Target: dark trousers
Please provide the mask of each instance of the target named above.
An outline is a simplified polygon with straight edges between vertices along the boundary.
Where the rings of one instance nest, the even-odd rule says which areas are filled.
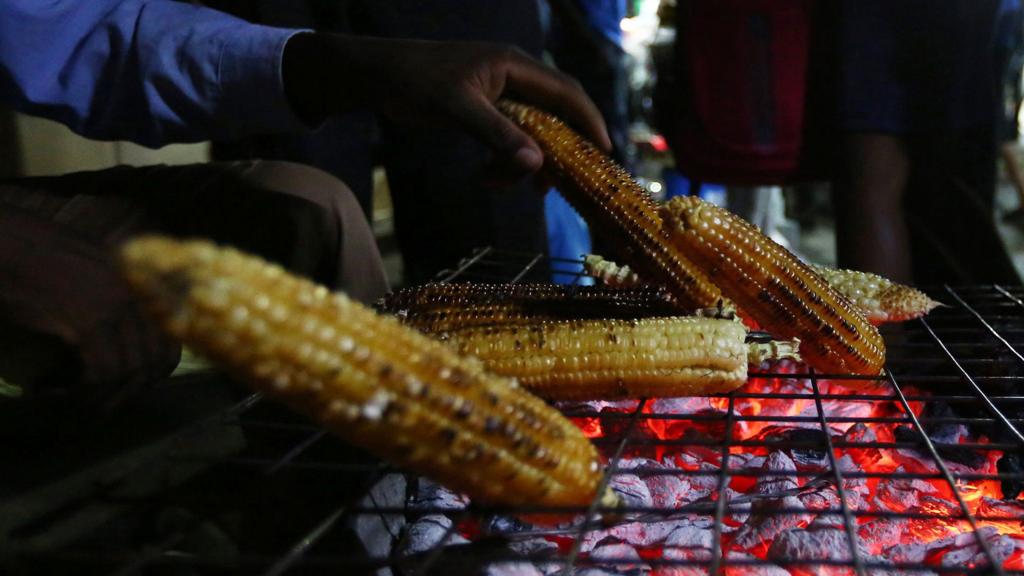
[[[388,287],[374,238],[355,199],[343,183],[321,171],[300,165],[277,162],[241,162],[175,167],[118,168],[67,175],[0,182],[0,336],[4,345],[0,367],[26,378],[100,394],[142,385],[170,374],[179,359],[180,347],[164,339],[140,312],[119,278],[115,260],[117,244],[135,235],[151,232],[183,237],[205,237],[261,256],[368,304],[385,293]],[[36,369],[26,376],[25,368]]]

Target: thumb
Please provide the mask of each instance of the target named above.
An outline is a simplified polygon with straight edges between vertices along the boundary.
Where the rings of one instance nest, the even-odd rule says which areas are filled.
[[[499,111],[490,101],[481,95],[470,96],[456,112],[467,125],[467,127],[494,149],[503,161],[511,163],[524,172],[534,172],[543,165],[543,154],[536,142]]]

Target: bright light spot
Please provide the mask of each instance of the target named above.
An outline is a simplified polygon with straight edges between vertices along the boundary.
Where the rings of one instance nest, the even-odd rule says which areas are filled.
[[[650,183],[648,187],[650,192],[656,194],[662,191],[663,187],[661,183],[656,181]]]

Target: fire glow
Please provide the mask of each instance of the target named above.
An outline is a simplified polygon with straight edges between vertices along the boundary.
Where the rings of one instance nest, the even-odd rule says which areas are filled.
[[[1024,501],[1004,499],[999,480],[975,477],[995,475],[1001,451],[984,448],[989,441],[961,424],[942,426],[941,434],[928,432],[956,483],[955,494],[888,382],[817,380],[817,398],[812,381],[797,374],[802,366],[786,363],[772,367],[772,377],[753,375],[746,386],[730,397],[663,398],[640,401],[574,403],[560,406],[607,456],[615,452],[627,432],[630,440],[610,476],[609,485],[628,509],[614,524],[578,532],[582,518],[561,526],[558,535],[542,535],[517,543],[522,549],[561,557],[576,546],[581,570],[590,565],[610,574],[629,572],[670,576],[708,573],[717,537],[726,575],[853,574],[849,531],[855,532],[857,556],[869,574],[934,574],[954,568],[988,566],[989,554],[1007,569],[1024,569]],[[563,562],[520,564],[514,573],[545,575],[564,568]],[[907,402],[915,416],[921,418],[926,402]],[[477,528],[458,530],[469,541],[481,535]],[[927,393],[905,388],[909,396],[922,397]],[[826,440],[818,399],[830,434]],[[521,537],[531,528],[516,528]],[[834,469],[842,474],[841,490]],[[976,520],[976,534],[968,518]],[[853,524],[846,525],[847,510]]]

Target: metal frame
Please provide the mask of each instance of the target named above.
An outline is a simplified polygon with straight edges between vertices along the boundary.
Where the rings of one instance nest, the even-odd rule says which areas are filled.
[[[619,473],[620,458],[633,448],[700,446],[721,451],[721,465],[716,472],[680,469],[649,470],[642,474],[714,475],[719,494],[734,478],[771,476],[763,470],[730,467],[731,448],[816,448],[825,451],[831,469],[827,475],[810,470],[784,474],[835,486],[841,507],[815,513],[840,516],[847,539],[850,561],[771,562],[780,566],[845,566],[862,576],[874,569],[903,570],[907,573],[964,573],[965,567],[883,564],[865,559],[856,546],[858,522],[873,518],[943,519],[938,513],[865,511],[852,509],[843,483],[861,478],[942,480],[953,493],[960,518],[974,530],[974,538],[990,565],[972,568],[979,573],[1024,574],[995,564],[992,550],[978,532],[979,522],[1024,522],[1024,517],[973,515],[958,482],[985,480],[1024,480],[1022,473],[979,474],[952,471],[942,455],[947,448],[970,449],[978,452],[1024,450],[1020,413],[1024,415],[1024,389],[1008,393],[996,388],[1024,382],[1024,356],[1014,347],[1024,345],[1024,288],[1003,286],[945,287],[934,293],[951,305],[905,327],[889,344],[890,363],[885,374],[873,379],[892,390],[889,394],[840,394],[820,392],[820,381],[870,378],[819,374],[751,374],[751,378],[808,378],[812,393],[752,393],[741,390],[716,396],[727,404],[726,413],[686,415],[651,413],[643,399],[629,412],[572,411],[568,416],[600,419],[603,425],[619,420],[618,433],[594,441],[609,457],[603,486]],[[455,511],[441,507],[378,506],[365,496],[378,479],[396,471],[375,461],[337,461],[308,455],[315,447],[334,442],[315,427],[272,409],[259,414],[253,409],[267,404],[253,394],[203,426],[241,426],[246,433],[273,436],[286,448],[272,456],[241,453],[210,464],[252,470],[252,482],[265,482],[283,473],[300,471],[363,477],[363,488],[336,501],[323,503],[323,513],[284,550],[243,551],[232,567],[240,572],[272,575],[344,570],[367,571],[415,566],[415,573],[425,573],[457,548],[460,562],[477,566],[526,561],[563,566],[567,574],[574,567],[631,563],[635,561],[596,561],[579,553],[585,533],[604,526],[596,517],[605,512],[596,501],[585,510],[563,510],[539,507],[513,509],[476,507]],[[409,522],[432,513],[451,516],[451,527],[437,544],[413,560],[395,557],[354,560],[343,551],[322,545],[341,524],[361,516],[404,515]],[[472,544],[445,546],[462,525],[502,514],[569,511],[583,515],[583,520],[568,528],[533,527],[524,532],[480,533],[480,541],[492,542],[548,535],[576,536],[568,552],[520,557],[504,549]],[[438,281],[518,281],[545,278],[553,271],[582,278],[579,262],[486,248],[438,275]],[[718,499],[673,509],[623,508],[614,511],[626,519],[656,519],[697,512],[714,517],[712,555],[710,561],[675,561],[662,558],[643,558],[646,566],[692,566],[718,574],[723,568],[760,565],[763,561],[728,559],[721,549],[723,521],[750,501]],[[224,570],[217,560],[181,554],[177,549],[182,538],[170,537],[137,550],[99,551],[75,547],[45,553],[114,567],[113,573],[137,573],[154,564],[180,564]],[[916,449],[939,469],[937,473],[889,473],[843,472],[838,468],[839,451],[853,448]],[[695,423],[723,422],[725,433],[721,439],[663,440],[637,437],[636,430],[645,419]],[[735,439],[734,428],[742,422],[816,425],[825,438],[824,443]],[[830,434],[830,423],[901,424],[913,428],[920,441],[847,442]],[[923,427],[936,424],[986,426],[1002,436],[987,443],[944,445],[929,439]],[[755,399],[805,400],[816,406],[816,416],[760,416],[737,412],[737,402]],[[900,415],[887,417],[829,417],[822,406],[824,401],[889,402],[900,409]],[[977,416],[917,417],[910,403],[938,401],[977,411]],[[908,393],[909,386],[933,386],[932,393]],[[779,508],[771,514],[802,514],[808,510]],[[935,391],[935,385],[948,387],[948,393]],[[164,457],[175,460],[173,450]]]

